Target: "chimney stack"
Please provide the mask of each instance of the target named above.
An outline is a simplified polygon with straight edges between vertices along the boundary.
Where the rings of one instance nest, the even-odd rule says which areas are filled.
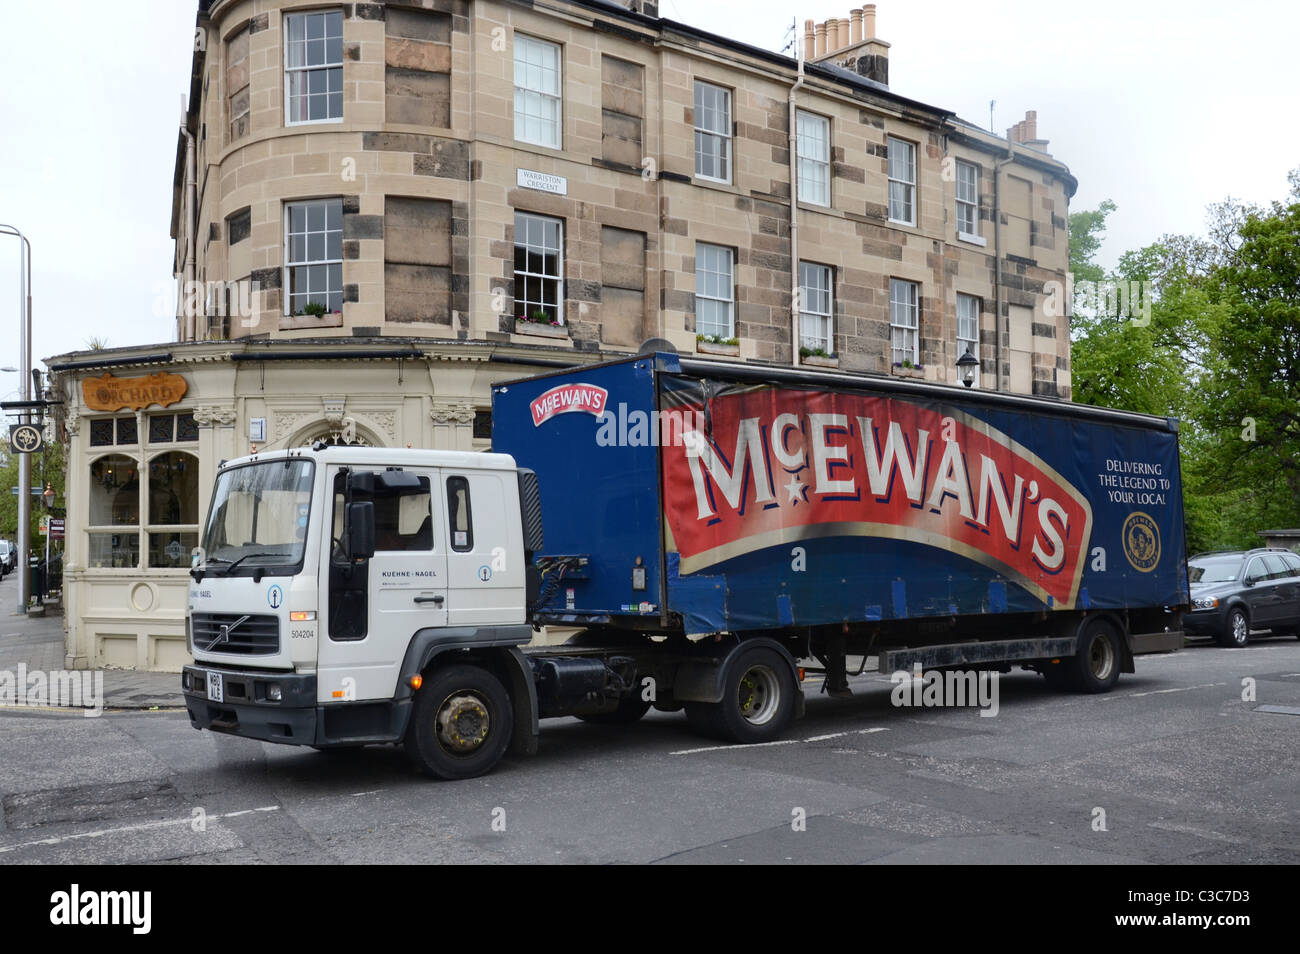
[[[1011,142],[1020,144],[1040,152],[1047,154],[1048,140],[1038,138],[1036,110],[1028,110],[1025,115],[1025,119],[1008,128],[1006,138]]]
[[[867,78],[884,85],[888,86],[888,54],[889,44],[875,37],[875,4],[868,4],[851,11],[849,16],[844,18],[832,18],[820,23],[807,22],[805,26],[805,50],[811,50],[805,59],[827,61],[854,71]],[[808,35],[809,25],[812,25],[813,41],[809,44]]]

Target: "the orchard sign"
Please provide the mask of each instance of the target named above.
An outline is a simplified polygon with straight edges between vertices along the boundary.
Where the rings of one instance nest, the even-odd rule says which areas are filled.
[[[84,404],[90,409],[97,411],[115,411],[123,408],[140,409],[155,404],[165,407],[180,401],[188,391],[186,379],[176,374],[159,372],[145,376],[118,379],[109,372],[100,377],[83,379],[82,386]]]

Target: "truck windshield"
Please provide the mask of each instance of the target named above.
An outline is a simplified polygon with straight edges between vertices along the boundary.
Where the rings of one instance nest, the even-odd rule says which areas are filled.
[[[297,566],[302,560],[309,517],[314,463],[308,460],[290,458],[241,466],[221,473],[218,478],[203,541],[206,559],[216,572],[232,572],[238,563],[240,569]]]

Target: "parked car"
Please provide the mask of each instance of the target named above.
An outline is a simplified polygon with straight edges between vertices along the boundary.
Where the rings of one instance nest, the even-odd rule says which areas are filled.
[[[10,541],[4,540],[0,540],[0,580],[9,572],[15,568],[16,564],[16,549]]]
[[[1221,647],[1241,647],[1248,643],[1252,630],[1270,630],[1275,633],[1300,636],[1300,556],[1284,548],[1261,548],[1252,550],[1209,553],[1193,556],[1188,562],[1191,608],[1184,618],[1184,630],[1190,636],[1212,636]]]

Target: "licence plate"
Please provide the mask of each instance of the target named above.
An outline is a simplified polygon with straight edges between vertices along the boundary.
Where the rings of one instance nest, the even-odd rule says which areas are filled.
[[[223,686],[222,677],[219,672],[211,671],[206,672],[207,696],[208,700],[220,703],[224,702]]]

